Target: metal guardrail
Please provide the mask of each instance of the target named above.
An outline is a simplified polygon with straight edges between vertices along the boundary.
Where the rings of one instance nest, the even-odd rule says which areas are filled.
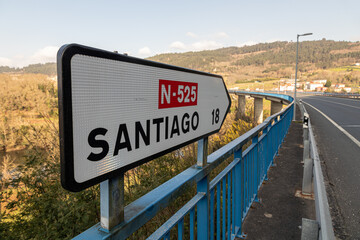
[[[289,95],[273,93],[271,92],[260,92],[242,91],[230,90],[227,92],[241,95],[257,96],[268,97],[273,97],[277,98],[282,99],[284,103],[288,104],[292,102],[293,101],[293,97],[289,96]]]
[[[318,239],[323,239],[330,240],[335,239],[329,207],[326,191],[324,183],[324,178],[322,173],[320,160],[313,132],[309,115],[306,110],[305,106],[300,101],[299,103],[301,112],[304,120],[304,170],[303,185],[302,190],[304,195],[314,193],[315,197],[315,202],[316,220],[318,224],[319,230],[318,235]]]
[[[150,192],[126,206],[124,210],[124,221],[109,232],[102,228],[99,223],[79,235],[74,239],[124,239],[128,237],[158,213],[192,184],[197,183],[197,194],[165,223],[151,235],[148,239],[170,239],[171,232],[175,231],[178,239],[183,239],[185,226],[185,218],[189,220],[189,224],[186,228],[191,239],[195,239],[195,234],[200,239],[218,239],[222,238],[233,239],[237,237],[243,237],[242,224],[253,202],[257,200],[257,193],[263,181],[267,179],[267,173],[272,164],[292,121],[293,113],[293,102],[280,112],[269,117],[262,123],[226,145],[204,158],[203,167],[194,165]],[[209,174],[220,164],[233,155],[234,159],[223,171],[210,181]],[[280,96],[276,94],[271,94],[272,97],[282,98],[292,102],[292,98],[288,96]],[[242,148],[248,142],[252,143],[243,152]]]
[[[325,96],[336,97],[347,98],[351,98],[360,99],[360,94],[354,93],[340,93],[332,92],[334,93],[326,92],[322,92],[304,91],[302,92],[297,92],[297,94],[304,95],[314,95]],[[283,91],[279,92],[280,91],[265,91],[265,93],[276,93],[279,95],[284,95],[279,93],[284,93]],[[285,94],[286,97],[286,94],[292,94],[293,96],[293,91],[286,91]],[[234,90],[229,90],[229,94],[232,91]],[[242,91],[241,89],[241,92],[248,92],[246,91]],[[255,92],[258,93],[262,93],[260,92]],[[238,92],[240,92],[239,90]]]

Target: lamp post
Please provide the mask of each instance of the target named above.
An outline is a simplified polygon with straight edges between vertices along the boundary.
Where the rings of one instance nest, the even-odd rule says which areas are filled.
[[[306,36],[314,34],[312,33],[306,33],[304,34],[297,34],[297,38],[296,55],[296,65],[295,78],[294,95],[294,106],[293,121],[295,121],[296,107],[296,95],[297,81],[297,77],[298,61],[298,53],[299,37],[302,36]]]

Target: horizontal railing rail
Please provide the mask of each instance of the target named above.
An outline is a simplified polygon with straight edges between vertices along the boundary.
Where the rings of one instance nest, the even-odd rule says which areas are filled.
[[[171,201],[178,197],[196,183],[197,191],[193,198],[189,201],[148,238],[151,239],[169,239],[172,231],[176,232],[178,239],[182,239],[186,230],[191,239],[195,239],[196,234],[198,239],[231,239],[242,236],[242,223],[253,202],[257,200],[257,193],[263,181],[267,179],[267,173],[272,164],[292,121],[293,111],[293,102],[280,112],[268,117],[265,121],[208,156],[206,164],[202,167],[195,165],[187,169],[155,189],[126,206],[124,210],[124,221],[109,231],[104,230],[99,223],[79,235],[74,239],[125,239],[131,235],[163,209],[169,205]],[[213,179],[209,181],[209,175],[213,170],[227,159],[233,156],[233,161]],[[270,94],[274,97],[291,102],[294,101],[290,96]],[[242,147],[248,142],[252,143],[243,151]],[[184,225],[189,221],[189,227]],[[261,93],[265,96],[271,95]]]
[[[313,95],[328,96],[332,97],[351,98],[360,99],[360,93],[347,93],[341,92],[343,93],[331,92],[324,92],[306,91],[297,91],[297,94],[302,95]],[[242,90],[229,90],[229,94],[231,92],[236,92],[247,93],[247,95],[251,95],[248,93],[259,93],[257,94],[266,93],[273,93],[279,95],[287,96],[287,94],[293,95],[293,91],[257,91],[253,92]]]

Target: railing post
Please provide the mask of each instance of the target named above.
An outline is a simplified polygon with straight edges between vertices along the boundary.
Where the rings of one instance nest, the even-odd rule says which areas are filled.
[[[236,163],[235,170],[235,221],[235,230],[238,234],[237,233],[236,237],[241,237],[243,236],[242,232],[242,228],[243,208],[243,199],[242,192],[243,194],[242,179],[242,160],[243,162],[242,155],[242,149],[240,148],[239,150],[235,151],[234,156],[234,160],[236,159],[240,159],[240,160],[237,165]]]
[[[256,202],[258,201],[257,194],[257,188],[258,182],[257,178],[258,174],[258,164],[259,152],[258,135],[255,135],[252,140],[252,144],[254,144],[256,145],[254,149],[254,158],[253,158],[255,162],[251,165],[255,168],[252,170],[254,174],[252,174],[251,178],[253,179],[249,180],[252,182],[252,186],[251,187],[253,192],[253,196],[252,196]]]
[[[109,231],[114,227],[124,221],[124,174],[121,174],[120,176],[104,181],[100,183],[100,206],[101,222],[101,226],[104,230]]]
[[[205,197],[201,200],[199,202],[197,206],[197,239],[202,240],[200,239],[209,240],[209,207],[210,206],[209,201],[210,200],[209,195],[209,183],[208,176],[206,176],[197,182],[197,192],[205,193]],[[206,166],[207,162],[208,142],[208,136],[198,141],[198,147],[197,166],[201,168]]]

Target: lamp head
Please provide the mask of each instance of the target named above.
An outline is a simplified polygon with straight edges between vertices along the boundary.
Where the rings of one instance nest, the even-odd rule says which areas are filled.
[[[298,36],[306,36],[314,34],[312,33],[307,33],[303,34],[298,34]]]

